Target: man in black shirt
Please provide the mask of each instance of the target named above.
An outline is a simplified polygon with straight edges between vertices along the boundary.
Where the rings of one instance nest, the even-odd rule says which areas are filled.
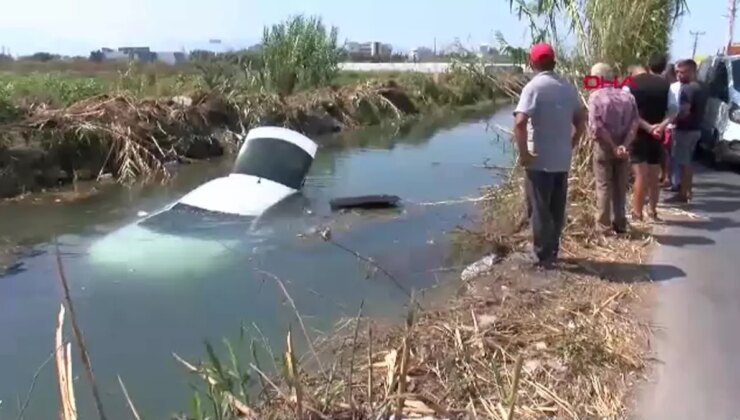
[[[645,196],[649,196],[650,211],[649,215],[653,220],[657,220],[657,204],[659,200],[661,166],[662,160],[662,143],[663,133],[673,117],[668,112],[670,85],[666,79],[661,76],[666,66],[666,57],[662,55],[657,55],[650,58],[648,73],[642,66],[636,66],[632,76],[633,82],[630,90],[635,98],[641,120],[637,135],[630,148],[630,158],[633,165],[635,176],[635,184],[633,190],[633,206],[632,217],[637,220],[642,220]]]
[[[677,202],[688,202],[691,198],[693,183],[693,174],[692,159],[698,142],[701,136],[701,124],[704,116],[708,95],[705,87],[695,79],[697,66],[695,61],[689,59],[680,61],[676,66],[677,79],[682,83],[680,98],[680,111],[676,123],[675,135],[673,149],[673,159],[681,167],[681,181],[678,195],[671,200]]]

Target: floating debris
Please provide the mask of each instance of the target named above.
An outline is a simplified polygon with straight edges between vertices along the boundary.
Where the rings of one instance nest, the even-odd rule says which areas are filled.
[[[331,199],[330,203],[331,209],[336,210],[354,208],[392,208],[397,206],[401,199],[397,196],[391,195],[368,195],[364,196],[347,197]]]

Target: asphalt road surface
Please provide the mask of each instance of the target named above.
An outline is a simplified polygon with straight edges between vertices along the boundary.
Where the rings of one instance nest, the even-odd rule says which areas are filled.
[[[657,352],[656,372],[642,394],[638,414],[644,419],[710,419],[715,420],[740,419],[740,173],[733,171],[712,171],[704,168],[695,178],[694,201],[683,208],[702,217],[696,219],[682,216],[679,220],[666,220],[665,227],[656,236],[659,246],[653,256],[652,278],[659,283],[657,302],[653,317],[655,332],[654,348]]]

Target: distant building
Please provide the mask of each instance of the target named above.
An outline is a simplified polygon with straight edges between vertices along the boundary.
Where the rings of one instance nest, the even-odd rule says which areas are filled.
[[[102,56],[102,61],[129,61],[130,59],[129,55],[126,53],[118,51],[108,48],[101,48]]]
[[[353,42],[347,42],[344,47],[349,55],[362,58],[390,58],[393,50],[391,45],[375,41],[373,42],[367,42],[363,43]]]
[[[427,47],[418,47],[410,51],[409,58],[412,60],[418,62],[425,61],[431,58],[435,55],[433,50]]]
[[[495,61],[499,61],[502,57],[498,50],[488,44],[481,44],[478,51],[477,56],[482,59],[487,59]]]
[[[156,58],[154,53],[150,49],[149,47],[120,47],[117,51],[128,55],[130,60],[134,60],[142,62],[153,62]]]
[[[469,52],[465,49],[459,41],[457,41],[444,48],[443,50],[443,54],[446,55],[465,55]]]
[[[154,53],[156,61],[171,65],[175,65],[183,63],[189,60],[186,54],[182,52],[157,52]]]
[[[109,48],[103,48],[97,52],[93,52],[94,55],[101,57],[102,61],[137,61],[145,63],[149,63],[157,61],[174,65],[188,60],[187,54],[180,52],[154,52],[148,47],[121,47],[116,50]]]

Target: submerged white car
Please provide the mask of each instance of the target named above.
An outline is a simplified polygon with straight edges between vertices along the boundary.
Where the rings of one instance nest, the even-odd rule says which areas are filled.
[[[214,179],[198,187],[161,211],[107,235],[92,245],[89,254],[92,264],[116,265],[128,271],[144,271],[149,275],[170,276],[204,270],[218,263],[218,257],[232,250],[260,220],[297,198],[316,154],[317,144],[296,131],[275,127],[260,127],[250,131],[244,140],[231,173],[226,176]]]
[[[713,163],[740,163],[740,56],[736,55],[730,56],[717,55],[703,60],[698,69],[697,77],[700,82],[704,83],[709,93],[705,117],[703,124],[703,134],[699,145],[712,159]]]

